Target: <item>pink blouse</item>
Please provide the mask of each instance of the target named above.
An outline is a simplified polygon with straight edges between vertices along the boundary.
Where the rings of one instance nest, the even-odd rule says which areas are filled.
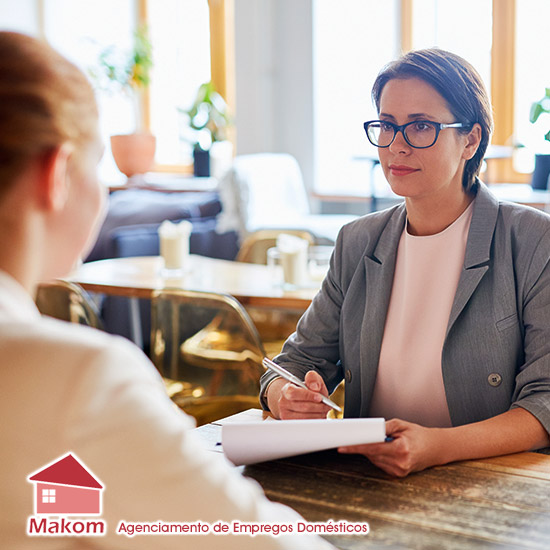
[[[398,418],[430,427],[450,427],[451,423],[442,376],[441,357],[449,316],[463,266],[466,245],[473,209],[473,201],[459,218],[439,234],[427,236],[413,236],[405,229],[399,242],[394,279],[381,348],[378,371],[371,403],[370,415],[375,417]]]

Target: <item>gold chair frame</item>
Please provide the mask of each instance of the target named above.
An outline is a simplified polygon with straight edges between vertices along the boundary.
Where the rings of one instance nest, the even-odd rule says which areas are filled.
[[[217,419],[225,415],[258,406],[259,379],[264,370],[260,363],[266,353],[257,330],[243,306],[232,296],[220,293],[173,289],[154,291],[152,298],[151,359],[163,376],[169,379],[168,386],[174,388],[173,381],[180,383],[179,391],[172,392],[171,399],[183,409],[194,416],[199,424]]]
[[[88,326],[99,329],[103,328],[99,312],[93,301],[86,291],[77,284],[62,280],[57,280],[46,283],[43,283],[38,286],[35,298],[35,302],[40,312],[44,315],[69,322]]]

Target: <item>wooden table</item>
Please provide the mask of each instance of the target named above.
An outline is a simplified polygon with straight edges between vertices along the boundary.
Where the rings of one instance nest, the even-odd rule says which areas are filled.
[[[227,293],[238,299],[244,307],[251,306],[290,309],[305,311],[318,290],[318,286],[294,290],[286,290],[272,284],[271,274],[267,266],[209,258],[192,254],[189,258],[189,269],[185,275],[175,278],[163,274],[161,257],[154,256],[107,259],[83,264],[67,278],[72,282],[77,283],[90,292],[137,298],[150,298],[153,291],[170,288]]]
[[[339,549],[377,548],[381,549],[464,550],[490,549],[495,550],[530,549],[548,550],[550,546],[550,456],[529,452],[488,459],[462,462],[434,468],[400,479],[392,478],[358,455],[340,455],[334,450],[243,467],[243,473],[259,482],[270,499],[284,503],[295,509],[309,521],[347,520],[369,522],[369,535],[336,535],[326,537]],[[220,423],[214,423],[195,429],[209,450],[220,453]],[[240,415],[258,421],[262,411],[248,411]]]
[[[272,283],[273,276],[268,266],[215,259],[197,255],[190,255],[188,269],[185,275],[176,278],[166,276],[162,269],[163,263],[161,258],[152,256],[108,259],[83,264],[66,279],[77,283],[89,292],[128,297],[130,301],[130,316],[131,338],[138,347],[143,346],[138,298],[150,299],[154,290],[171,289],[179,289],[225,293],[232,295],[246,308],[261,308],[273,310],[284,310],[295,315],[303,313],[310,304],[321,283],[316,283],[312,287],[295,290],[287,290]]]

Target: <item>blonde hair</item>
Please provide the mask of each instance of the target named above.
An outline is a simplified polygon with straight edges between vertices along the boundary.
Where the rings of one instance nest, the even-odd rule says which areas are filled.
[[[78,147],[94,139],[97,131],[97,108],[93,90],[85,75],[75,66],[44,42],[22,34],[11,32],[0,32],[0,195],[7,189],[13,180],[31,159],[68,142]]]

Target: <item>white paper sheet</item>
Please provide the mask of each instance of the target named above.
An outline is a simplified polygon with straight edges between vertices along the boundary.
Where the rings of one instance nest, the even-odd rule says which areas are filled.
[[[227,423],[222,425],[222,447],[227,458],[236,465],[245,465],[343,446],[380,442],[385,441],[385,420],[381,418],[362,418],[356,419],[289,420],[266,422]]]

